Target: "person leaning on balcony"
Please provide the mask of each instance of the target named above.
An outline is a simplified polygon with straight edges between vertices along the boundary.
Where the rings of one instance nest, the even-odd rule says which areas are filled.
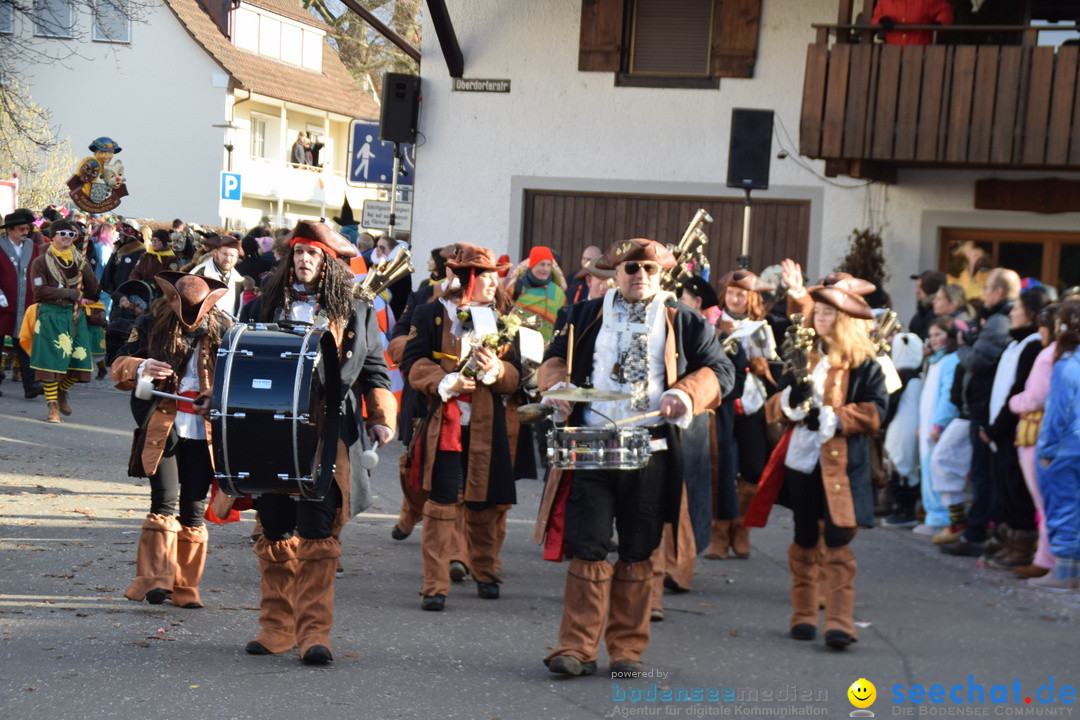
[[[948,0],[879,0],[873,12],[871,24],[883,26],[886,44],[911,45],[929,45],[934,43],[934,33],[930,31],[894,31],[896,25],[952,25],[954,16],[954,9]]]
[[[309,140],[303,131],[299,132],[296,140],[292,146],[290,153],[290,159],[293,166],[298,167],[307,167],[310,163],[308,146]]]

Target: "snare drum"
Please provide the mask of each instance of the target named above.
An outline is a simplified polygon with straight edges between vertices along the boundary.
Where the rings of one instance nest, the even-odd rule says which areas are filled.
[[[211,416],[216,476],[223,491],[232,496],[273,493],[294,494],[311,499],[322,499],[331,487],[337,450],[340,415],[340,372],[336,343],[328,328],[303,325],[292,331],[278,330],[276,326],[254,326],[235,324],[227,332],[219,349],[215,374]],[[322,411],[321,430],[316,424]]]
[[[647,428],[639,427],[618,428],[604,427],[564,427],[551,429],[548,433],[548,457],[553,468],[568,469],[631,470],[644,468],[651,456],[651,437]]]

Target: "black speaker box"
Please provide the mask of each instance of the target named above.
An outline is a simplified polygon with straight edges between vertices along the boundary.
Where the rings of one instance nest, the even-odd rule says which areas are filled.
[[[383,81],[379,136],[380,140],[399,143],[414,143],[416,138],[418,111],[420,95],[420,78],[411,74],[386,73]]]
[[[732,109],[731,133],[728,163],[727,187],[747,189],[768,189],[774,114],[772,110]]]

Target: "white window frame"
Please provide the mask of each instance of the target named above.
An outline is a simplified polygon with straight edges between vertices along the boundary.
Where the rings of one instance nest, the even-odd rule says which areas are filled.
[[[71,0],[34,0],[34,35],[40,37],[63,38],[69,39],[73,37],[74,27],[74,10]],[[43,28],[40,20],[41,16],[40,12],[50,3],[57,4],[63,3],[67,10],[68,18],[66,27],[62,27],[59,21],[54,28],[47,27]],[[59,32],[53,32],[54,29]]]
[[[124,13],[127,3],[123,0],[94,0],[95,15],[93,19],[92,40],[96,42],[102,42],[122,44],[131,44],[131,20]],[[101,26],[99,21],[101,16],[111,10],[117,14],[118,23],[123,25],[123,37],[108,37]]]
[[[249,120],[249,132],[250,136],[249,153],[251,158],[260,159],[267,159],[267,131],[269,118],[258,114],[252,113]]]

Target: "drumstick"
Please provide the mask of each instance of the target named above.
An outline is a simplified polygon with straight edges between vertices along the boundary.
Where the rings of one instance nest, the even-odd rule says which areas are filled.
[[[613,423],[617,426],[634,422],[648,419],[662,415],[661,414],[662,410],[655,410],[649,412],[615,421]]]
[[[574,325],[569,323],[567,353],[566,364],[566,378],[565,383],[568,388],[572,385],[572,371],[574,344]]]

